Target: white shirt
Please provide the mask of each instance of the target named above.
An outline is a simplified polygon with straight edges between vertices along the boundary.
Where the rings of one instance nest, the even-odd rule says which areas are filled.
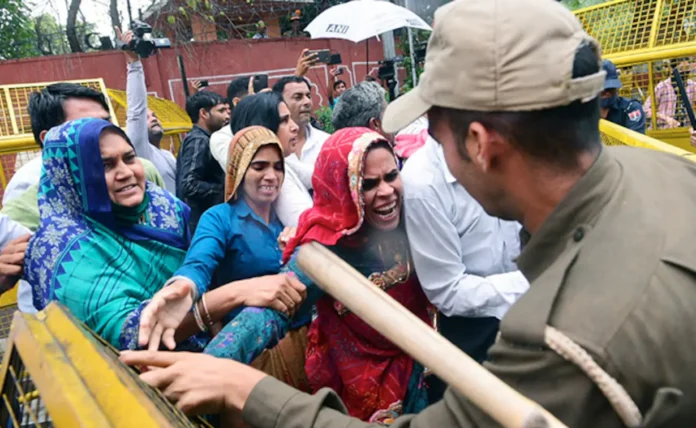
[[[227,159],[229,151],[229,147],[233,138],[233,134],[229,124],[224,126],[219,130],[213,133],[210,138],[209,148],[213,157],[220,165],[223,171],[227,171]]]
[[[39,183],[42,166],[42,157],[40,156],[27,163],[18,170],[15,173],[8,184],[3,199],[3,204],[21,195],[31,186]],[[37,311],[33,305],[32,288],[30,284],[24,280],[20,280],[18,285],[17,296],[17,302],[19,310],[26,313],[36,313]],[[5,218],[11,221],[7,216],[0,214],[0,231],[4,234],[5,229],[3,223]],[[4,241],[3,245],[8,242]],[[26,233],[29,233],[28,228]],[[13,238],[9,238],[8,241]]]
[[[39,183],[42,168],[43,164],[41,156],[38,156],[26,163],[15,172],[6,187],[2,201],[3,205],[15,198],[20,196],[31,186]]]
[[[16,239],[31,232],[30,230],[18,223],[10,219],[7,215],[0,213],[0,251],[12,240]],[[37,312],[33,305],[32,292],[32,288],[29,283],[23,280],[20,280],[18,286],[17,302],[20,311],[30,313],[35,313]]]
[[[520,252],[519,232],[522,227],[516,222],[504,221],[488,215],[477,201],[456,181],[447,168],[441,147],[432,138],[428,138],[424,146],[413,154],[406,163],[402,172],[404,184],[404,211],[406,228],[416,270],[423,289],[429,300],[446,316],[479,317],[494,317],[501,319],[510,307],[529,287],[528,282],[517,268],[514,261]]]
[[[275,203],[275,210],[278,217],[285,227],[297,227],[300,215],[306,210],[313,206],[313,200],[309,192],[311,188],[311,178],[313,171],[313,166],[304,164],[297,158],[296,153],[285,158],[285,174],[284,181],[279,196]]]
[[[314,166],[319,153],[325,142],[329,138],[330,134],[313,127],[311,125],[307,125],[306,134],[306,140],[301,152],[301,162],[308,165]]]
[[[4,214],[0,213],[0,252],[11,241],[27,234],[31,234],[30,230],[19,223],[15,222],[8,216]]]
[[[176,194],[176,170],[177,162],[175,157],[170,151],[156,147],[149,142],[147,111],[148,105],[147,92],[143,67],[140,60],[127,65],[127,101],[128,105],[126,127],[126,133],[134,146],[137,156],[151,161],[162,176],[167,190],[172,194]]]

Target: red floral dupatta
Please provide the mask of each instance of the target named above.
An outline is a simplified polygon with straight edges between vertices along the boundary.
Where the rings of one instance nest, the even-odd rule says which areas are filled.
[[[364,204],[361,192],[365,159],[369,146],[384,140],[382,136],[364,128],[349,128],[338,131],[327,140],[318,157],[313,178],[314,206],[301,215],[297,233],[286,249],[284,257],[287,262],[297,246],[313,241],[332,247],[333,251],[423,320],[429,322],[427,310],[428,302],[412,269],[406,236],[401,228],[380,237],[379,242],[369,237],[363,224],[364,216]],[[400,413],[401,406],[409,394],[409,385],[415,362],[406,354],[328,295],[316,304],[318,316],[309,329],[305,368],[313,391],[327,386],[338,393],[352,416],[365,420],[388,409]]]

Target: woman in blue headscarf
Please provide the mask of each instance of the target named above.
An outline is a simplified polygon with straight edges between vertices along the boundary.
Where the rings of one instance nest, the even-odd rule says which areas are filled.
[[[43,160],[44,166],[39,188],[40,226],[30,242],[25,261],[27,279],[32,286],[34,304],[39,311],[54,300],[67,306],[76,317],[119,350],[137,348],[143,310],[183,264],[190,242],[188,227],[189,208],[170,193],[147,182],[132,145],[121,129],[101,119],[80,119],[51,129],[44,140]],[[257,305],[273,304],[278,287],[245,287],[232,285],[207,292],[206,322],[216,323],[250,299]],[[246,150],[242,149],[230,166],[238,186],[252,175],[258,175],[257,152],[269,145],[276,147],[275,154],[282,166],[281,148],[274,134],[267,130],[256,137]],[[200,352],[212,336],[199,330],[201,319],[195,320],[195,312],[188,311],[176,332],[176,348]],[[256,269],[279,269],[279,253],[272,258],[252,257],[246,260]],[[200,292],[193,286],[190,297],[195,300]],[[255,130],[248,129],[239,133],[240,138]]]
[[[114,346],[123,349],[136,348],[141,312],[151,298],[182,263],[190,242],[188,227],[189,208],[168,192],[146,181],[144,171],[127,136],[121,129],[102,119],[79,119],[51,129],[44,140],[43,167],[39,188],[40,226],[30,242],[25,263],[26,278],[32,286],[34,304],[39,311],[55,299],[67,306],[76,317]]]

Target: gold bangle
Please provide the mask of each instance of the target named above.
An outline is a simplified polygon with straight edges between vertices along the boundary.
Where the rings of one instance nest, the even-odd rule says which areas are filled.
[[[209,328],[213,326],[214,323],[207,306],[207,303],[205,298],[205,294],[204,292],[201,296],[201,300],[203,309],[203,318],[207,323]]]
[[[198,304],[194,304],[193,308],[194,318],[199,329],[204,332],[208,330],[207,326],[205,324],[202,319],[201,315],[199,311]]]

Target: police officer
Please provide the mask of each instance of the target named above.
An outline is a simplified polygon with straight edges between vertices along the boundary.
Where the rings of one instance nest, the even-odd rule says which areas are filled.
[[[623,86],[619,79],[616,66],[610,60],[603,60],[603,68],[606,72],[606,78],[604,88],[601,94],[601,116],[602,118],[637,132],[645,134],[645,115],[641,103],[637,101],[618,96],[618,90]]]
[[[395,133],[427,112],[431,136],[441,144],[449,172],[490,215],[519,221],[524,227],[524,248],[516,264],[530,283],[529,290],[515,302],[500,322],[500,335],[483,366],[507,384],[534,401],[570,427],[694,427],[696,413],[696,254],[691,236],[696,236],[696,179],[696,164],[671,154],[629,147],[603,147],[599,130],[597,97],[604,86],[605,74],[600,72],[599,45],[584,32],[580,22],[566,7],[549,0],[454,0],[437,10],[423,75],[416,88],[392,102],[383,114],[383,130]],[[373,428],[377,426],[342,415],[346,408],[328,387],[310,396],[239,362],[203,354],[129,352],[120,357],[130,365],[161,367],[142,374],[141,379],[164,390],[164,395],[188,412],[223,413],[228,419],[240,416],[252,428]],[[499,425],[465,397],[449,387],[443,399],[419,413],[398,417],[390,428],[490,427]],[[186,290],[179,299],[190,299]],[[527,420],[529,426],[544,425]]]

